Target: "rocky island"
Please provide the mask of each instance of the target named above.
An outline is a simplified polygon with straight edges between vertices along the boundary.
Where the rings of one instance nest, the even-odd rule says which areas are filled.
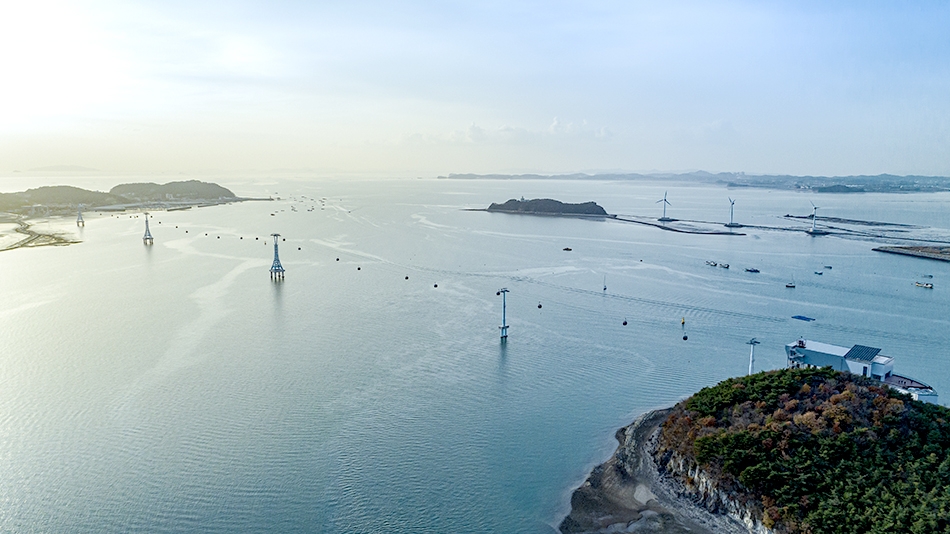
[[[607,462],[596,468],[571,498],[571,514],[561,523],[561,532],[705,532],[796,533],[950,533],[950,409],[913,400],[873,379],[827,369],[786,369],[730,379],[699,392],[670,409],[652,412],[617,433],[619,448]]]
[[[601,207],[593,201],[575,204],[565,203],[551,199],[535,199],[527,200],[523,199],[511,199],[502,204],[492,203],[486,210],[490,212],[497,212],[540,215],[571,216],[600,217],[612,217]]]

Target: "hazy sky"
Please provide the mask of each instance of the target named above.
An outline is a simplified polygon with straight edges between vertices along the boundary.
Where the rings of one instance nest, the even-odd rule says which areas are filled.
[[[469,2],[278,1],[258,2],[1,0],[0,5],[0,172],[51,165],[80,165],[110,171],[193,171],[310,168],[325,172],[410,173],[426,176],[456,172],[563,172],[605,170],[702,170],[805,174],[897,173],[950,175],[950,2],[767,2],[595,2]]]

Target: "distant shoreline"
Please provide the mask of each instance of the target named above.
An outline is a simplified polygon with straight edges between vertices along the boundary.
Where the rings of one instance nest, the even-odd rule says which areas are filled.
[[[7,220],[1,216],[5,214],[0,214],[0,223],[14,223],[18,225],[14,232],[27,236],[16,243],[0,248],[0,252],[28,247],[51,246],[64,246],[79,243],[79,241],[71,240],[54,233],[42,233],[31,229],[32,225],[27,218],[20,216],[16,216],[11,220]]]
[[[45,246],[65,246],[82,242],[68,238],[56,233],[46,233],[33,230],[34,221],[42,217],[35,215],[31,216],[8,212],[0,212],[0,224],[4,223],[17,225],[13,232],[27,236],[11,245],[0,248],[0,252],[25,248]],[[209,200],[204,199],[173,201],[165,202],[157,206],[155,202],[138,202],[90,208],[87,213],[109,213],[124,212],[133,210],[140,211],[177,211],[195,208],[216,206],[245,201],[268,201],[274,199],[266,198],[254,198],[235,197],[231,198]],[[64,215],[71,215],[76,213],[73,208],[61,208],[54,210],[49,210],[49,214]],[[0,231],[0,238],[5,234]]]
[[[946,262],[950,262],[950,247],[914,246],[882,246],[871,249],[874,251],[916,257]]]

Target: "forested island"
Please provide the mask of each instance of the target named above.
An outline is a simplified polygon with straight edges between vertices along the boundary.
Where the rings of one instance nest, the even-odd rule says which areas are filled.
[[[0,193],[0,225],[4,226],[0,234],[0,251],[11,250],[15,248],[73,244],[78,241],[66,234],[37,230],[31,227],[31,218],[53,215],[77,216],[80,208],[85,212],[94,211],[123,211],[131,209],[160,210],[170,210],[186,209],[196,206],[208,206],[253,199],[239,198],[228,189],[213,183],[190,180],[163,184],[147,183],[118,184],[108,192],[93,191],[71,186],[45,186],[14,193]],[[15,242],[10,240],[15,236],[19,237]]]
[[[205,203],[218,203],[242,200],[229,190],[217,184],[192,180],[164,184],[146,183],[119,184],[107,192],[92,191],[72,186],[45,186],[14,193],[0,193],[0,211],[19,214],[35,213],[38,206],[46,212],[60,213],[74,211],[81,203],[86,210],[93,210],[105,207],[133,207],[144,204],[161,204],[169,206],[195,205]]]
[[[502,204],[492,203],[486,211],[513,213],[547,215],[561,215],[606,217],[610,216],[605,210],[593,201],[573,204],[550,199],[536,199],[526,200],[522,198],[521,200],[511,199]]]
[[[697,393],[666,412],[654,412],[654,426],[634,432],[628,427],[617,433],[621,446],[607,463],[596,469],[572,498],[572,512],[561,525],[562,532],[620,531],[648,518],[650,510],[661,524],[660,532],[683,532],[691,521],[714,531],[740,530],[762,533],[853,534],[906,532],[916,534],[950,532],[950,408],[915,401],[873,379],[826,369],[786,369],[730,379]],[[731,517],[733,527],[709,528],[709,522]],[[696,509],[705,510],[706,520],[696,514]],[[654,499],[633,498],[638,493]]]

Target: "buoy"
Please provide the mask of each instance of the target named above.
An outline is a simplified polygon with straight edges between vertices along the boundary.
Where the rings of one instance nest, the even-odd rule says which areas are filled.
[[[286,239],[287,238],[282,238],[282,242],[283,240],[285,243]]]
[[[220,239],[220,236],[217,236],[217,239]]]
[[[434,288],[438,288],[438,284],[436,284],[438,283],[434,284]]]
[[[178,227],[176,224],[175,228],[177,229]]]
[[[685,325],[685,318],[684,316],[681,320],[681,325]]]
[[[341,260],[338,258],[336,258],[337,263],[339,261]]]
[[[301,247],[298,247],[298,251],[301,250]]]
[[[208,233],[205,233],[205,236],[208,236]]]
[[[688,340],[688,336],[684,334],[683,339],[684,341]]]
[[[185,233],[188,233],[188,230],[186,230]]]
[[[538,308],[541,309],[542,307],[542,305],[539,301]]]
[[[360,269],[361,271],[361,267],[357,267],[358,272]]]
[[[405,276],[405,280],[408,280],[409,278],[409,276]]]
[[[241,236],[240,239],[243,240],[243,236]]]
[[[626,317],[621,325],[626,326],[628,323],[626,319]]]
[[[499,296],[501,294],[500,291],[496,291],[496,296]]]
[[[255,240],[259,240],[259,238],[257,237],[255,237]]]

